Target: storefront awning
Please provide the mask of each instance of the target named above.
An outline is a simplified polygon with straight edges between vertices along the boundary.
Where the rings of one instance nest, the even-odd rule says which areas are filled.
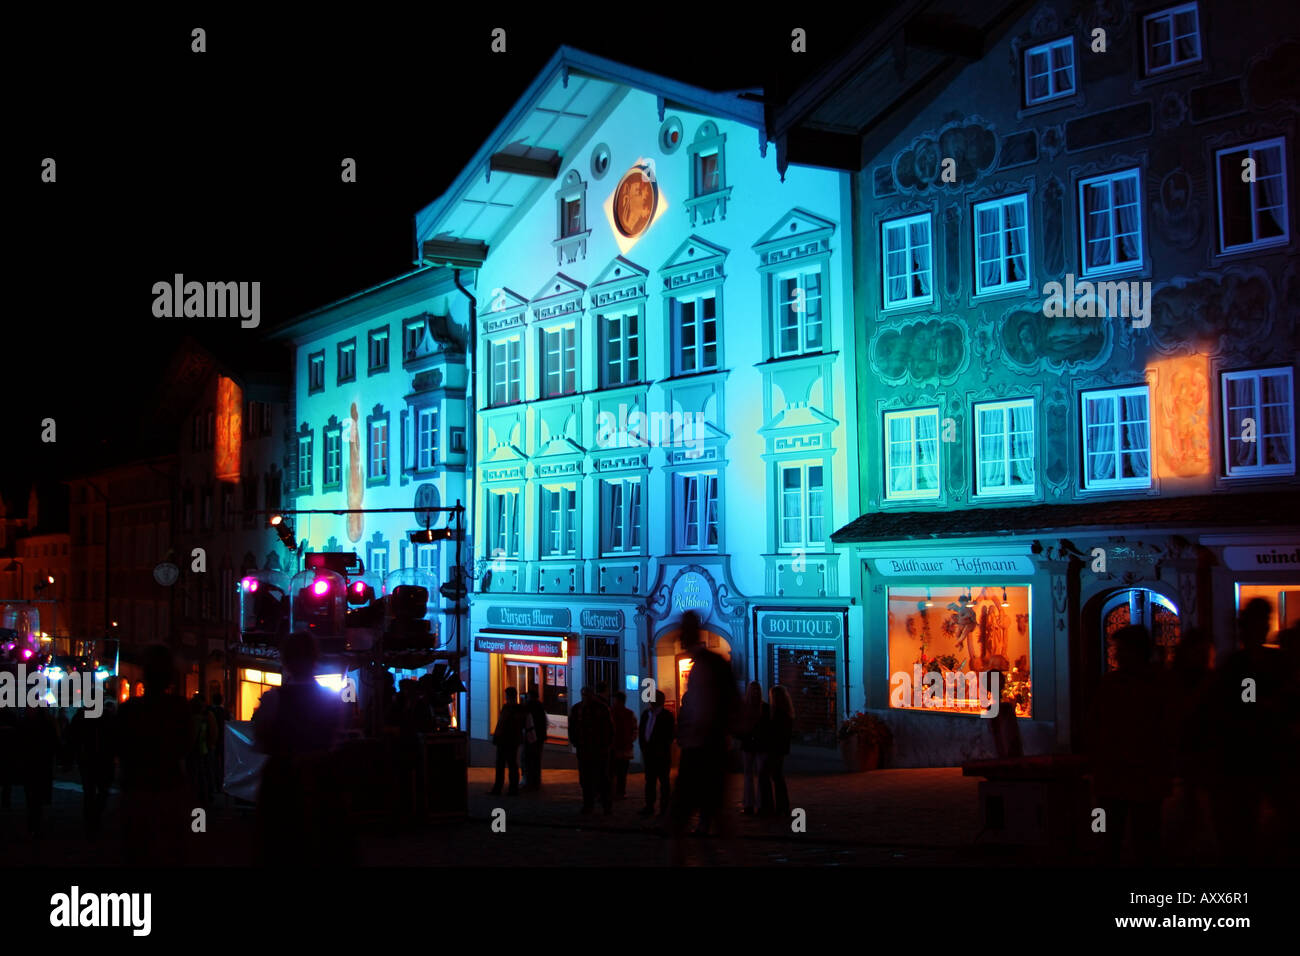
[[[983,507],[938,511],[889,511],[864,514],[831,535],[836,544],[964,537],[1061,533],[1066,529],[1076,532],[1094,529],[1103,532],[1119,529],[1134,530],[1253,527],[1283,530],[1286,526],[1284,516],[1295,513],[1295,492],[1289,491],[1113,500],[1073,504],[1044,504],[1014,507]]]

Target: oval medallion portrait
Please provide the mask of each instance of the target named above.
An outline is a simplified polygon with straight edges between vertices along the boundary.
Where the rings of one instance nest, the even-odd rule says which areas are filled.
[[[636,166],[629,170],[623,177],[616,188],[613,205],[614,220],[618,229],[625,237],[634,238],[643,233],[653,220],[658,204],[658,187],[649,169],[644,166]]]

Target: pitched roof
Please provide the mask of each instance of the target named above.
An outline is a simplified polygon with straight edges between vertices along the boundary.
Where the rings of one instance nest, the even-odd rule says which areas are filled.
[[[909,540],[1060,532],[1065,529],[1133,530],[1138,529],[1209,527],[1285,527],[1300,524],[1296,517],[1300,495],[1293,489],[1288,491],[1214,494],[1197,496],[1169,496],[1064,504],[968,508],[942,511],[891,511],[866,513],[835,532],[831,540],[838,544],[879,541]]]

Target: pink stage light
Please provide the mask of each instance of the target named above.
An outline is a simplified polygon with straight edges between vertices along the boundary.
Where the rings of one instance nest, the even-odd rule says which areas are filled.
[[[312,586],[313,593],[318,596],[323,596],[329,591],[329,582],[325,579],[318,579]]]

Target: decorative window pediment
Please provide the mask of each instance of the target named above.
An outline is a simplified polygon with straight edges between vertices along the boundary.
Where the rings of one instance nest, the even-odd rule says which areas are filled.
[[[561,266],[573,263],[587,255],[587,241],[590,235],[587,219],[586,184],[576,170],[570,170],[564,178],[561,187],[557,192],[557,237],[553,242],[557,256],[557,265]]]
[[[576,314],[582,312],[582,299],[587,287],[561,273],[557,273],[547,281],[533,298],[531,302],[535,322],[541,322],[567,315]]]
[[[730,197],[731,187],[727,184],[725,143],[726,137],[711,120],[702,123],[687,151],[690,165],[690,197],[684,203],[693,228],[697,223],[708,224],[725,218],[727,201]]]

